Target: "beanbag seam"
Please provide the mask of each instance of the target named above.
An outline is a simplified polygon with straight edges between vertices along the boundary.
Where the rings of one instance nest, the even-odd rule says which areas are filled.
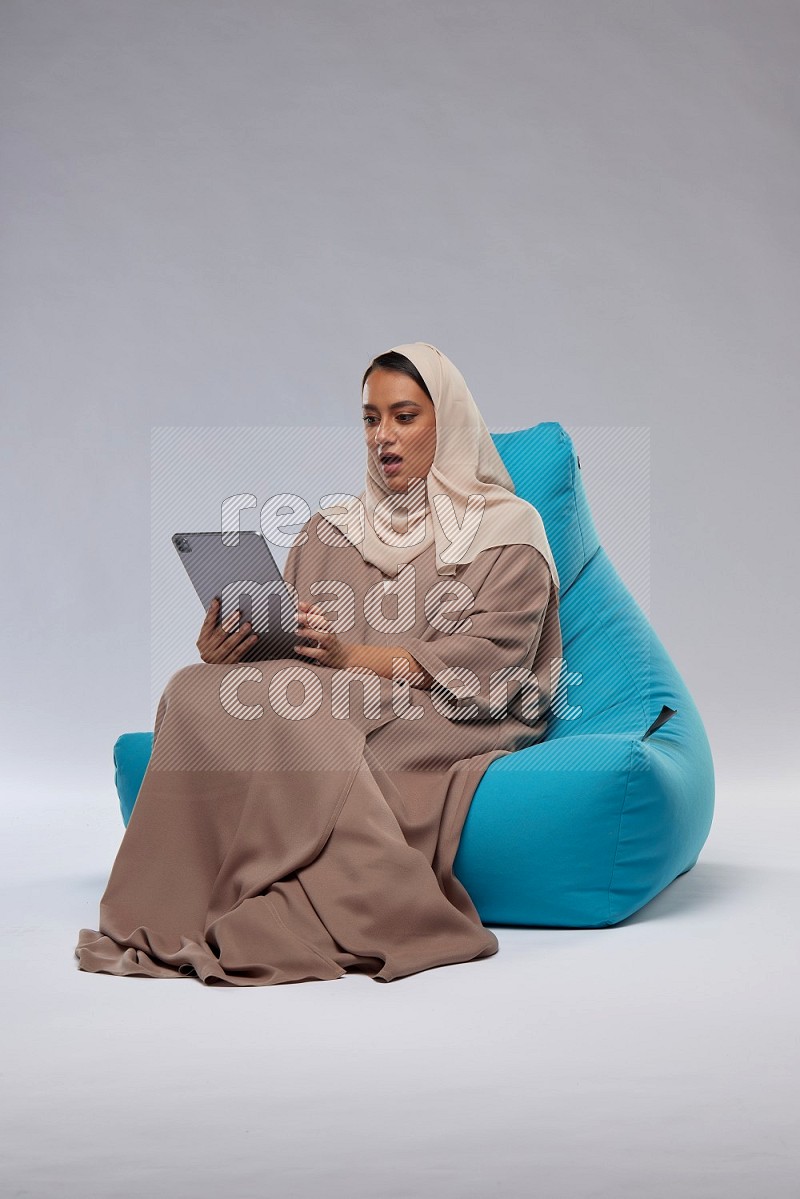
[[[612,926],[614,922],[612,918],[612,905],[613,883],[617,865],[623,820],[628,797],[632,772],[632,763],[636,742],[631,740],[626,782],[623,799],[620,809],[614,857],[608,888],[608,918],[605,923],[607,927]]]
[[[581,520],[580,509],[578,501],[578,488],[576,472],[576,456],[573,443],[571,438],[561,425],[559,431],[560,440],[567,449],[569,456],[569,469],[570,473],[569,480],[571,498],[575,513],[575,518],[581,541],[581,552],[582,564],[575,577],[565,590],[566,591],[577,582],[583,570],[593,558],[601,547],[598,541],[594,551],[591,556],[587,558],[586,538]]]
[[[626,674],[630,680],[641,707],[644,720],[648,721],[649,710],[643,693],[636,679],[632,673],[626,661],[621,654],[616,642],[610,633],[608,625],[605,619],[596,607],[590,601],[583,599],[584,606],[591,611],[597,622],[599,631],[603,633],[608,644],[613,650]]]

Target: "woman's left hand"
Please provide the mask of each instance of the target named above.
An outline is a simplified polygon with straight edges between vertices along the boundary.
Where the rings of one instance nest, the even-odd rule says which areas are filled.
[[[295,650],[313,660],[320,665],[336,668],[344,668],[347,664],[347,653],[348,647],[329,626],[321,610],[316,606],[300,600],[297,618],[297,632],[303,636],[316,639],[318,645],[296,645]]]

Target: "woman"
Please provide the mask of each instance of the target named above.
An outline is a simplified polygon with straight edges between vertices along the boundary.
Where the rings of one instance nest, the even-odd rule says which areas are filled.
[[[257,985],[338,978],[354,970],[386,982],[432,967],[485,958],[499,946],[452,870],[464,821],[482,775],[493,760],[542,739],[561,662],[558,577],[539,513],[517,495],[460,371],[436,347],[420,342],[398,346],[373,360],[361,383],[367,466],[365,491],[312,515],[292,544],[283,574],[298,596],[296,658],[239,664],[255,638],[247,624],[236,630],[217,626],[218,601],[210,607],[197,642],[203,661],[179,670],[167,683],[156,714],[152,757],[100,905],[99,930],[81,929],[75,953],[81,970],[169,978],[191,973],[208,985]]]

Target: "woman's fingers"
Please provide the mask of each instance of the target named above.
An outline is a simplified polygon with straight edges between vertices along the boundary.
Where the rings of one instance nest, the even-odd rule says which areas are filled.
[[[252,628],[250,622],[245,622],[241,628],[233,632],[229,632],[223,644],[226,652],[230,652],[247,642],[253,641],[257,640],[257,635],[252,632]]]
[[[208,641],[216,624],[219,606],[219,600],[214,596],[206,612],[196,644],[198,649],[202,649]]]
[[[224,621],[220,622],[219,629],[225,633],[225,635],[231,634],[238,622],[241,616],[241,610],[236,610],[228,615]]]
[[[237,662],[256,642],[258,638],[256,634],[245,634],[241,637],[238,633],[227,638],[222,644],[202,655],[205,661],[214,664],[225,664]]]
[[[229,633],[230,622],[227,622],[227,628],[225,624],[216,624],[207,634],[205,640],[205,647],[214,655],[226,641]]]
[[[219,601],[218,597],[214,597],[208,607],[201,631],[207,629],[213,628],[216,623],[219,606]]]
[[[258,639],[256,634],[247,634],[241,641],[228,647],[227,645],[223,646],[226,655],[219,660],[225,664],[238,662],[242,657]]]
[[[327,631],[308,627],[301,627],[298,631],[300,636],[306,637],[316,643],[305,645],[299,644],[295,646],[296,650],[310,658],[322,658],[327,652],[328,647],[327,645],[328,635]]]
[[[217,623],[221,605],[219,597],[214,597],[209,606],[197,643],[201,658],[208,663],[236,663],[257,642],[258,636],[252,630],[251,622],[246,621],[237,630],[236,625],[241,616],[241,609],[230,613],[223,622]],[[317,644],[297,645],[296,649],[310,658],[322,658],[327,652],[327,622],[323,613],[316,605],[300,600],[297,616],[297,634]]]
[[[218,605],[216,598],[211,604],[197,644],[203,660],[209,663],[226,663],[238,661],[257,641],[257,635],[252,630],[251,622],[247,621],[238,629],[234,628],[241,615],[241,610],[230,613],[223,623],[207,626],[207,621],[215,616]]]
[[[227,655],[243,641],[253,635],[251,622],[245,621],[239,629],[234,628],[241,614],[240,610],[229,615],[220,627],[221,636],[217,644],[223,646]]]
[[[325,629],[327,624],[326,618],[319,608],[301,604],[301,609],[298,613],[297,620],[298,627],[306,627],[312,632]]]

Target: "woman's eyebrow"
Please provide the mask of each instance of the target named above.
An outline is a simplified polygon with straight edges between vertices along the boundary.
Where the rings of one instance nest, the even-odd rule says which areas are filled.
[[[389,405],[389,409],[393,409],[410,405],[419,408],[420,406],[415,400],[407,400],[394,402]],[[377,411],[378,409],[373,405],[365,402],[362,406],[365,410],[368,408]]]

